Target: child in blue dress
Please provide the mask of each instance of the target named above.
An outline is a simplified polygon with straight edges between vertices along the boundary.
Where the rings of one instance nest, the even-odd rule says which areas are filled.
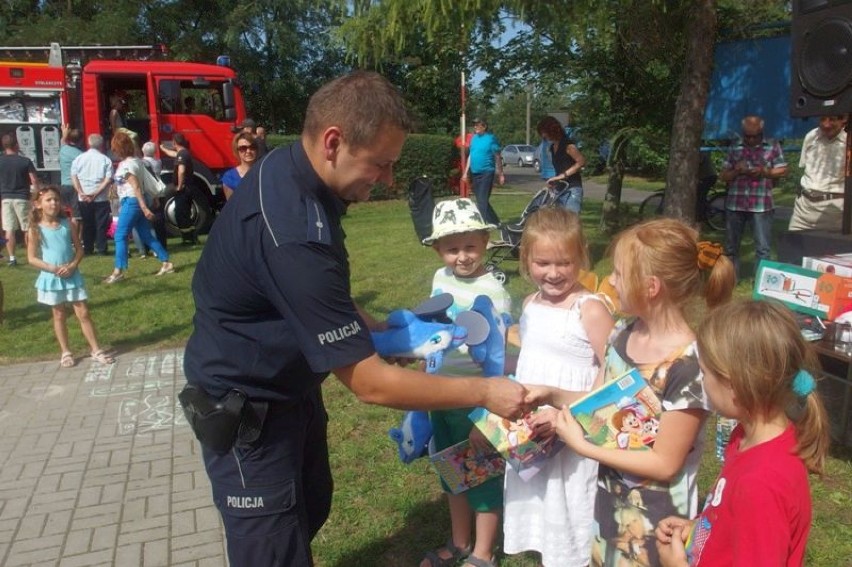
[[[39,190],[32,208],[27,249],[29,264],[41,270],[35,284],[38,302],[52,307],[54,330],[61,349],[60,367],[66,368],[74,366],[75,360],[69,348],[66,318],[66,304],[72,304],[75,314],[80,322],[82,332],[90,346],[92,359],[103,364],[112,364],[115,360],[99,346],[94,325],[86,303],[87,295],[78,266],[83,257],[83,252],[78,231],[74,229],[62,212],[59,189],[55,186],[48,186]]]

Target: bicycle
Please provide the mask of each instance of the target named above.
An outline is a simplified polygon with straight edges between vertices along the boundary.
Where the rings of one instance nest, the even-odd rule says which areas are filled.
[[[717,231],[724,231],[726,226],[725,215],[725,203],[727,191],[723,189],[717,189],[708,191],[702,207],[703,211],[700,210],[696,220],[706,222],[709,227]],[[640,220],[644,220],[663,215],[665,188],[656,191],[642,201],[639,207],[639,216]]]

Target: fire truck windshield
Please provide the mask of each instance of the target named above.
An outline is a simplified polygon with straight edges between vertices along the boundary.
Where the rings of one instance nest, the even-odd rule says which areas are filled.
[[[160,112],[164,114],[202,114],[210,117],[217,121],[227,121],[224,109],[223,90],[224,80],[209,79],[202,82],[194,79],[161,79],[158,84],[158,92],[160,108]]]

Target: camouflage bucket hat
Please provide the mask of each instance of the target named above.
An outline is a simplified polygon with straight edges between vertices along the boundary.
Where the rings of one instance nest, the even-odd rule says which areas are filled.
[[[495,229],[495,225],[485,223],[476,205],[469,199],[465,198],[453,199],[437,203],[434,209],[432,220],[433,231],[431,235],[422,241],[424,245],[430,245],[439,239],[449,235]]]

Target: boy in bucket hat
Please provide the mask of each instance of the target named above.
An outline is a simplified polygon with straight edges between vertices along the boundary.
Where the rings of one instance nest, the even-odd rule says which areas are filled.
[[[511,298],[503,286],[485,267],[484,262],[490,230],[497,227],[485,223],[476,205],[470,199],[461,198],[439,202],[434,208],[432,234],[423,240],[424,244],[432,246],[445,265],[437,270],[433,278],[431,296],[449,292],[455,300],[446,313],[453,321],[460,312],[470,310],[476,297],[480,295],[488,295],[499,313],[511,313]],[[452,528],[451,535],[445,545],[426,553],[420,566],[450,565],[467,556],[470,564],[493,565],[493,552],[498,537],[502,507],[502,477],[495,477],[460,494],[453,494],[442,480],[442,487],[448,498]],[[435,450],[439,451],[470,438],[476,447],[486,447],[489,443],[467,417],[472,408],[430,411]],[[449,376],[480,374],[480,370],[464,352],[451,352],[445,358],[441,373]],[[475,541],[471,541],[472,526],[477,537]]]

